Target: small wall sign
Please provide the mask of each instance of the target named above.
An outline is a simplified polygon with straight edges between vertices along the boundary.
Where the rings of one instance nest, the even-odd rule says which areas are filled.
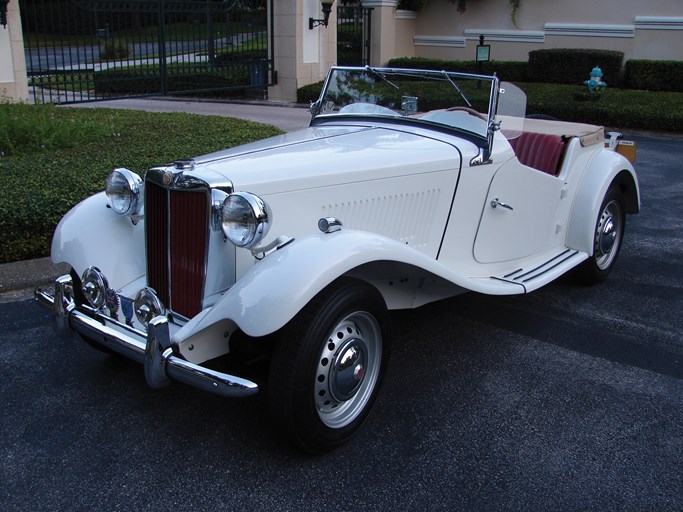
[[[476,45],[476,62],[488,62],[490,59],[490,45]]]

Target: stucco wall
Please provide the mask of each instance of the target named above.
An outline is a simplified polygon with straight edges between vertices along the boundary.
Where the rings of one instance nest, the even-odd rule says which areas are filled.
[[[469,0],[465,14],[458,13],[456,5],[447,0],[431,0],[427,7],[417,14],[413,39],[413,55],[458,60],[472,60],[480,33],[486,36],[486,44],[491,44],[491,58],[497,60],[527,60],[529,51],[545,48],[590,48],[624,51],[626,61],[631,58],[662,60],[683,60],[683,0],[615,0],[609,1],[589,0],[521,0],[516,26],[512,21],[509,0]]]

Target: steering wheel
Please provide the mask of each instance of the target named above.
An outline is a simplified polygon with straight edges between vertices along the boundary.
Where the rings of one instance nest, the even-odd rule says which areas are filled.
[[[457,107],[451,107],[446,110],[450,112],[455,111],[462,111],[479,118],[485,121],[487,121],[487,117],[483,114],[469,107],[459,106],[455,106]]]

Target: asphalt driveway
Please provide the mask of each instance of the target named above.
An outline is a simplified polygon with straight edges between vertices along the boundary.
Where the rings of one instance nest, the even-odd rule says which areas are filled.
[[[0,303],[0,353],[3,368],[0,461],[0,510],[592,510],[683,510],[683,177],[680,171],[683,149],[679,140],[662,137],[639,137],[638,162],[644,204],[642,214],[628,218],[624,247],[614,272],[604,284],[586,289],[566,278],[527,296],[492,297],[470,294],[393,315],[395,339],[389,371],[372,418],[353,441],[325,457],[307,457],[282,444],[260,397],[237,401],[211,396],[178,383],[161,392],[147,388],[141,366],[97,352],[82,343],[56,340],[49,325],[49,313],[29,299]]]

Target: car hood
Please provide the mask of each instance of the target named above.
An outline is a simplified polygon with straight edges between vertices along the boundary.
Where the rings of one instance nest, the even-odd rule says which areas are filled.
[[[230,180],[236,189],[263,194],[269,194],[329,186],[341,183],[359,182],[460,168],[461,154],[453,144],[421,134],[404,131],[389,127],[351,126],[325,126],[310,128],[196,158],[194,173],[209,180],[223,178]]]

